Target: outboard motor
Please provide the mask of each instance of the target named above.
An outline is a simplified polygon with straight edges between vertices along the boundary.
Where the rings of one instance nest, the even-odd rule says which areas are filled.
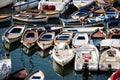
[[[111,73],[112,72],[112,68],[111,64],[108,64],[108,72]]]
[[[87,63],[84,63],[82,69],[84,72],[88,72],[88,68],[89,68]]]

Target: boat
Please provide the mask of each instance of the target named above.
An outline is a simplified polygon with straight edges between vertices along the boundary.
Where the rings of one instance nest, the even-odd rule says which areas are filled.
[[[38,6],[39,0],[22,0],[20,1],[16,2],[18,1],[14,2],[14,3],[13,7],[14,11],[19,12],[20,11],[29,9],[34,8]]]
[[[105,13],[104,16],[105,14],[105,19],[109,19],[107,20],[112,19],[118,19],[119,15],[119,11],[114,7],[109,7],[105,9]]]
[[[120,69],[117,70],[111,74],[111,76],[107,79],[110,80],[119,80],[120,78]]]
[[[99,63],[99,70],[102,71],[110,71],[108,70],[114,71],[118,69],[120,69],[120,51],[119,50],[114,48],[110,48],[110,49],[103,51],[103,53],[101,55]]]
[[[84,26],[85,27],[98,26],[103,25],[103,22],[105,18],[103,13],[105,12],[101,9],[99,9],[94,11],[90,13],[89,12],[89,16],[88,14],[84,16],[81,15],[81,17],[79,16],[72,18],[64,19],[66,18],[60,18],[60,20],[63,26],[66,27],[74,27],[74,25],[76,25],[82,27]]]
[[[97,46],[98,45],[100,45],[101,40],[106,39],[106,35],[105,32],[104,32],[100,29],[99,28],[97,29],[92,33],[90,35],[90,43],[91,43]]]
[[[118,39],[103,39],[102,41],[101,39],[100,46],[100,50],[103,51],[110,48],[114,48],[119,49],[120,47],[120,45],[117,44],[120,44],[120,40]]]
[[[11,16],[10,14],[0,14],[0,23],[7,21],[10,21],[12,17]]]
[[[44,80],[45,77],[43,72],[40,70],[36,70],[32,72],[24,79],[27,80]]]
[[[108,30],[108,34],[107,38],[110,39],[120,39],[120,28],[112,28]]]
[[[70,61],[74,58],[75,52],[74,54],[73,49],[70,49],[69,45],[65,43],[62,43],[62,41],[59,45],[55,46],[52,52],[52,56],[53,58],[59,65],[64,66],[68,64],[69,62],[70,64]]]
[[[105,8],[111,6],[113,4],[115,0],[96,0],[96,3],[97,5]]]
[[[46,8],[46,5],[49,9],[50,8],[54,6],[54,10],[59,11],[62,15],[68,8],[68,4],[72,1],[70,0],[41,0],[38,5],[38,9],[41,10],[44,8]]]
[[[70,44],[72,40],[73,32],[62,32],[56,36],[54,40],[54,44],[57,45],[59,45],[61,43],[66,43],[70,45]]]
[[[77,71],[77,72],[86,70],[91,71],[98,71],[99,56],[99,54],[98,50],[94,45],[90,44],[84,44],[86,45],[82,45],[80,48],[74,49],[75,55],[76,53],[75,57],[75,61],[74,64],[75,62],[74,66],[74,70]]]
[[[9,75],[6,80],[21,80],[25,79],[28,75],[28,70],[27,69],[23,67],[24,68],[21,68],[14,72]]]
[[[21,44],[22,42],[23,46],[27,47],[27,49],[29,49],[36,45],[36,43],[38,39],[38,30],[33,28],[27,28],[23,34],[21,40]]]
[[[74,48],[78,48],[85,44],[88,44],[89,38],[88,39],[88,34],[86,33],[76,33],[72,40],[72,45]]]
[[[30,13],[26,14],[20,13],[21,14],[17,13],[19,14],[15,14],[12,16],[14,20],[16,20],[26,22],[47,22],[48,18],[46,15],[40,14],[28,14]]]
[[[55,34],[54,32],[46,32],[40,35],[38,40],[37,43],[39,47],[43,50],[47,49],[53,46],[53,45]]]
[[[5,32],[2,37],[3,42],[4,40],[9,43],[20,41],[22,35],[26,27],[25,25],[14,25],[10,27],[5,31]]]
[[[73,0],[72,2],[74,5],[74,7],[75,5],[78,9],[83,8],[92,4],[96,1],[94,0],[88,0],[90,1],[86,0]]]
[[[14,49],[20,45],[20,41],[23,33],[25,30],[26,26],[24,25],[20,25],[16,24],[18,25],[15,24],[14,25],[10,27],[6,30],[2,36],[2,41],[6,49],[11,50],[12,50],[14,44],[15,44]],[[17,45],[16,46],[16,44],[17,44]]]
[[[0,8],[2,8],[11,4],[15,1],[13,0],[0,0],[1,4],[0,2]]]
[[[2,49],[0,49],[0,80],[3,80],[7,75],[11,73],[12,64],[11,63],[11,59],[6,56],[8,54],[4,53],[6,54],[2,53]]]
[[[59,18],[60,13],[58,12],[60,11],[53,10],[43,9],[45,10],[32,9],[31,10],[27,10],[21,11],[21,13],[26,14],[42,14],[48,16],[48,18]]]

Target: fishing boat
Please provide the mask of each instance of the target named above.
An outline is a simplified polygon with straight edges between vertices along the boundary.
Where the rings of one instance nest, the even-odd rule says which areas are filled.
[[[68,44],[64,43],[60,43],[59,45],[55,46],[52,52],[52,56],[55,61],[62,66],[64,66],[68,64],[74,57],[75,53],[74,55],[73,49],[70,49]]]
[[[33,9],[29,10],[21,11],[21,13],[26,14],[42,14],[48,16],[48,18],[59,18],[60,13],[59,12],[55,10],[50,10],[46,9],[42,10]]]
[[[76,33],[72,40],[72,45],[75,49],[77,47],[78,48],[85,44],[88,44],[89,38],[88,39],[88,34],[86,33]]]
[[[9,75],[6,80],[21,80],[25,79],[28,75],[28,70],[27,69],[23,67],[24,68],[21,68],[14,72]]]
[[[96,1],[94,0],[88,0],[90,1],[86,0],[73,0],[72,2],[78,9],[83,8],[92,4]]]
[[[117,70],[111,74],[111,76],[107,79],[110,80],[119,80],[120,78],[120,69]]]
[[[105,9],[105,13],[104,16],[105,14],[105,19],[118,19],[119,15],[119,11],[114,7],[109,7]]]
[[[82,71],[86,70],[91,71],[97,71],[98,69],[99,58],[99,54],[98,50],[94,45],[90,44],[85,44],[87,45],[83,45],[79,48],[74,50],[75,54],[76,52],[75,58],[75,62],[74,67],[75,71]]]
[[[0,8],[2,8],[11,4],[15,1],[13,0],[0,0],[1,4],[0,2]]]
[[[97,46],[98,45],[100,45],[100,41],[106,38],[106,36],[105,32],[104,32],[100,29],[99,28],[97,29],[92,33],[90,35],[90,43],[91,43]]]
[[[14,25],[16,26],[12,25],[14,26],[9,27],[5,32],[2,37],[3,42],[4,40],[9,43],[16,42],[20,40],[22,35],[24,31],[26,26],[24,25]]]
[[[63,13],[68,9],[68,4],[72,1],[70,0],[41,0],[38,5],[38,9],[41,10],[45,8],[51,8],[52,6],[52,10],[53,9],[57,11],[58,11],[62,14]],[[53,8],[53,7],[54,7],[55,8]]]
[[[120,69],[120,51],[118,49],[113,48],[103,51],[103,53],[101,55],[99,63],[99,70],[102,71],[110,71],[108,70],[114,71],[118,69]]]
[[[47,32],[43,33],[43,34],[39,36],[39,38],[37,42],[38,46],[43,50],[47,49],[53,46],[53,45],[55,34],[54,32]]]
[[[23,34],[21,39],[21,43],[26,47],[29,49],[33,46],[35,46],[38,39],[38,30],[33,28],[27,28]]]
[[[0,14],[0,23],[3,22],[12,20],[11,19],[11,15],[9,14]]]
[[[26,22],[47,22],[48,18],[46,15],[40,14],[25,14],[21,13],[19,14],[15,14],[12,16],[14,20],[16,20]]]
[[[66,43],[70,45],[70,44],[72,40],[73,32],[63,32],[59,34],[55,37],[54,42],[55,45],[59,45],[62,41],[62,43]]]
[[[24,10],[25,10],[37,7],[39,2],[39,0],[20,0],[22,1],[14,2],[16,4],[13,5],[13,9],[17,12]]]
[[[11,59],[6,56],[6,52],[5,54],[1,52],[3,51],[0,49],[0,80],[3,80],[10,72],[11,74],[11,67],[12,67],[11,63]]]
[[[120,39],[120,28],[113,28],[109,29],[107,38],[112,39]]]
[[[27,80],[44,80],[45,77],[43,72],[41,70],[37,70],[32,72],[24,79]]]

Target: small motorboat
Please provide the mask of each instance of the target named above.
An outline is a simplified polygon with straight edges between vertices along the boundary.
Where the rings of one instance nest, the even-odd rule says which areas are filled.
[[[0,8],[2,8],[11,4],[15,1],[13,0],[0,0],[1,4],[0,2]]]
[[[52,52],[52,56],[55,61],[62,66],[64,66],[68,64],[74,57],[75,53],[74,55],[73,49],[70,49],[68,44],[64,43],[60,43],[59,45],[55,46]]]
[[[107,38],[112,39],[120,39],[120,28],[113,28],[109,29]]]
[[[16,14],[12,16],[14,20],[22,21],[27,22],[47,22],[48,18],[46,15],[40,14],[27,14],[19,13],[21,14]]]
[[[80,48],[74,49],[75,54],[76,52],[75,58],[75,62],[74,67],[75,71],[82,71],[86,70],[91,71],[98,71],[99,56],[99,51],[98,50],[94,45],[90,44],[84,44],[86,45],[82,45]]]
[[[9,43],[20,41],[22,35],[25,30],[26,26],[24,25],[14,25],[10,27],[5,31],[5,32],[2,37],[3,42],[4,40],[8,42]]]
[[[2,50],[0,48],[0,80],[3,80],[7,75],[11,73],[12,64],[11,63],[11,59],[6,56],[6,53],[2,53]]]
[[[120,51],[118,49],[113,48],[103,51],[103,53],[101,55],[99,63],[99,70],[102,71],[110,71],[108,70],[114,71],[118,69],[120,69]]]
[[[61,43],[67,43],[69,46],[72,40],[73,32],[63,32],[59,34],[55,37],[54,42],[55,45],[59,45]]]
[[[119,69],[114,72],[113,73],[108,79],[109,80],[119,80],[120,78],[120,69]]]
[[[85,44],[88,44],[89,38],[88,39],[88,34],[86,33],[76,33],[72,40],[72,43],[73,47],[77,48],[76,47],[78,48]]]
[[[100,29],[99,28],[95,30],[90,36],[90,43],[94,44],[95,45],[100,45],[100,41],[106,38],[106,36],[105,32],[104,32]]]
[[[20,69],[19,69],[16,71],[10,74],[7,78],[7,80],[21,80],[25,79],[28,75],[28,70],[26,68],[22,68]]]
[[[13,5],[13,9],[17,12],[24,10],[25,10],[37,7],[39,2],[39,0],[21,0],[23,1],[13,2],[16,4]]]
[[[105,14],[105,19],[118,19],[119,15],[119,11],[114,7],[110,7],[106,8],[105,12],[104,16]]]
[[[38,46],[43,50],[44,50],[53,46],[53,45],[55,34],[54,32],[44,32],[43,34],[39,36],[39,38],[37,42]]]
[[[33,46],[35,46],[38,39],[38,30],[33,28],[27,28],[23,34],[21,39],[21,43],[29,49]]]
[[[10,14],[0,14],[0,24],[1,22],[10,21],[12,17],[11,16]]]
[[[45,77],[43,72],[41,70],[37,70],[32,72],[24,79],[27,80],[44,80]]]

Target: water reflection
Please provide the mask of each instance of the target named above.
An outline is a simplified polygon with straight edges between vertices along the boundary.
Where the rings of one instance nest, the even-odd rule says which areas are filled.
[[[53,60],[51,60],[51,62],[54,72],[58,75],[64,77],[71,73],[72,73],[73,69],[72,64],[69,64],[63,67],[58,64]]]
[[[46,49],[48,50],[38,50],[37,52],[40,57],[45,58],[50,55],[49,51],[50,53],[50,49]]]

